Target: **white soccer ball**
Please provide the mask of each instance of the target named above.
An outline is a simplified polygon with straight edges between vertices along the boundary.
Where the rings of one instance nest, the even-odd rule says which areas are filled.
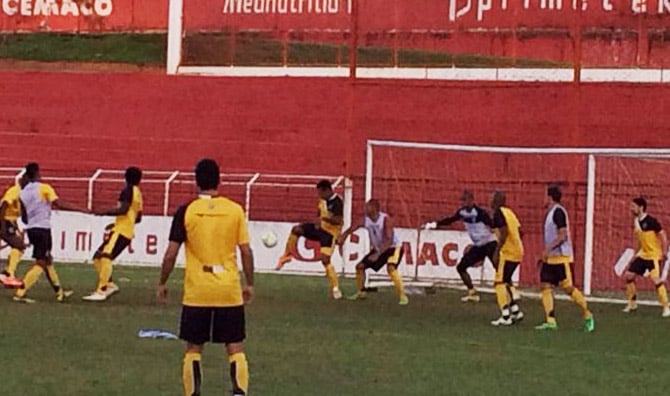
[[[265,247],[270,248],[271,248],[277,245],[277,237],[274,232],[270,231],[266,231],[262,236],[261,239]]]

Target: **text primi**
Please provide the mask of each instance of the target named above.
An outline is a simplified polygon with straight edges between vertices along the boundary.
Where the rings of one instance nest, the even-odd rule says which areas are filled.
[[[352,0],[225,0],[223,14],[338,14],[345,11],[351,14]]]
[[[105,17],[111,15],[113,8],[112,0],[97,0],[82,2],[84,1],[68,0],[2,0],[2,12],[10,16],[18,15],[25,16],[94,16],[92,15]]]

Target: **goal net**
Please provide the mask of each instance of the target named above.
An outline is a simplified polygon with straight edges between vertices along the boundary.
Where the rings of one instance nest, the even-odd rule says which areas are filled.
[[[526,253],[518,281],[523,285],[537,285],[539,276],[536,261],[542,256],[546,190],[549,184],[561,184],[563,193],[562,203],[568,210],[570,221],[569,228],[575,249],[573,274],[576,283],[589,294],[593,291],[611,292],[620,290],[623,286],[615,267],[627,250],[635,248],[630,201],[637,196],[646,196],[650,203],[649,211],[664,224],[670,224],[670,218],[663,210],[663,199],[667,194],[663,178],[670,170],[670,150],[638,149],[611,149],[513,148],[447,145],[405,142],[371,141],[367,145],[366,198],[374,197],[380,200],[385,210],[394,216],[404,248],[404,258],[401,267],[404,276],[420,280],[430,280],[446,282],[459,281],[455,266],[471,242],[460,223],[445,231],[422,231],[418,228],[422,223],[450,216],[460,207],[460,196],[465,189],[474,192],[477,204],[491,211],[489,203],[493,191],[500,190],[506,193],[507,203],[516,213],[522,225]],[[485,283],[493,280],[494,272],[488,262],[472,271],[472,277]]]

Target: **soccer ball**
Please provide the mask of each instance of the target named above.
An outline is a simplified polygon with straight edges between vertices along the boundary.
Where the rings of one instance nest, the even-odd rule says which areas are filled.
[[[271,248],[277,245],[277,237],[274,232],[270,231],[266,231],[262,236],[261,239],[265,247],[270,248]]]

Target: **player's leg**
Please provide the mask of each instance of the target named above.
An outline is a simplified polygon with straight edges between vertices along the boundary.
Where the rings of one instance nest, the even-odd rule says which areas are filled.
[[[555,317],[553,289],[559,282],[555,266],[542,262],[541,261],[540,266],[541,298],[545,314],[545,322],[538,326],[536,326],[536,329],[541,330],[557,330],[557,322]]]
[[[503,270],[503,281],[509,297],[510,314],[513,322],[520,322],[524,317],[520,304],[520,295],[513,283],[512,277],[520,263],[514,262],[506,261]]]
[[[350,300],[355,300],[364,299],[368,296],[365,291],[365,273],[369,257],[372,253],[367,254],[362,261],[356,265],[356,292],[352,295],[346,298]]]
[[[242,342],[227,344],[226,348],[228,355],[230,370],[230,376],[233,389],[232,395],[236,396],[243,396],[247,395],[249,384],[249,373],[248,364],[244,350],[244,346]]]
[[[645,274],[646,269],[641,259],[636,258],[630,265],[626,272],[624,273],[623,278],[626,284],[626,294],[628,302],[626,306],[623,310],[624,313],[629,313],[637,310],[638,307],[637,302],[637,296],[636,281],[637,277]]]
[[[399,300],[399,305],[408,305],[409,300],[405,292],[403,280],[397,268],[400,262],[402,255],[402,251],[401,247],[394,247],[387,250],[387,252],[379,259],[385,263],[386,263],[388,275],[390,276],[395,287],[397,296]]]
[[[215,308],[214,321],[212,331],[212,341],[215,343],[225,343],[229,362],[229,373],[233,390],[232,392],[233,396],[244,396],[248,394],[249,382],[249,373],[248,364],[244,349],[244,341],[246,337],[245,326],[245,317],[244,306],[235,307]]]
[[[652,267],[649,272],[649,276],[656,288],[660,305],[662,309],[662,318],[670,317],[670,306],[669,308],[667,289],[665,283],[661,278],[660,269],[660,262],[657,260],[655,260],[651,263]]]
[[[573,285],[570,265],[568,262],[557,266],[563,268],[563,273],[559,282],[561,287],[571,298],[576,305],[580,307],[585,322],[584,327],[586,331],[590,332],[595,329],[595,325],[593,315],[589,309],[586,299],[582,292]]]
[[[502,255],[498,261],[494,282],[494,287],[497,303],[501,312],[500,318],[491,322],[492,325],[497,326],[508,326],[514,324],[511,317],[510,304],[511,300],[510,300],[504,278],[504,270],[506,266],[506,259]]]
[[[480,298],[473,284],[472,278],[468,272],[468,269],[472,267],[484,259],[485,255],[481,252],[482,248],[480,247],[474,246],[467,250],[458,264],[456,268],[459,275],[467,289],[467,294],[461,298],[461,302],[479,302]]]
[[[294,253],[297,249],[298,240],[302,236],[308,237],[310,235],[316,232],[316,227],[312,224],[306,223],[302,223],[304,224],[299,224],[293,227],[286,243],[284,252],[280,258],[276,267],[276,270],[281,270],[285,264],[289,263],[293,258]]]
[[[24,245],[22,237],[16,224],[11,222],[4,222],[4,228],[2,231],[2,239],[11,247],[6,268],[0,274],[0,282],[3,286],[13,288],[21,287],[23,283],[21,280],[15,277],[17,268],[23,254]]]
[[[27,272],[24,277],[22,286],[17,289],[14,297],[14,301],[18,302],[31,303],[35,301],[26,297],[27,292],[31,289],[45,271],[47,254],[48,253],[47,248],[46,241],[43,234],[37,229],[31,229],[27,231],[28,233],[29,241],[33,247],[33,257],[35,261],[32,267]]]
[[[325,270],[331,292],[331,296],[333,299],[338,300],[342,298],[342,293],[339,287],[339,279],[334,267],[331,261],[331,250],[321,247],[321,260]]]
[[[94,256],[94,264],[98,273],[98,280],[96,290],[91,294],[82,298],[84,301],[95,301],[99,302],[104,301],[119,290],[118,286],[112,282],[113,261],[130,245],[130,239],[124,237],[117,232],[112,232],[105,240],[96,252]]]
[[[205,343],[211,341],[211,337],[213,321],[213,313],[212,308],[183,306],[181,315],[180,324],[179,338],[186,342],[186,348],[183,361],[182,370],[182,378],[184,393],[185,396],[199,396],[202,382],[202,368],[201,364],[203,348]]]

